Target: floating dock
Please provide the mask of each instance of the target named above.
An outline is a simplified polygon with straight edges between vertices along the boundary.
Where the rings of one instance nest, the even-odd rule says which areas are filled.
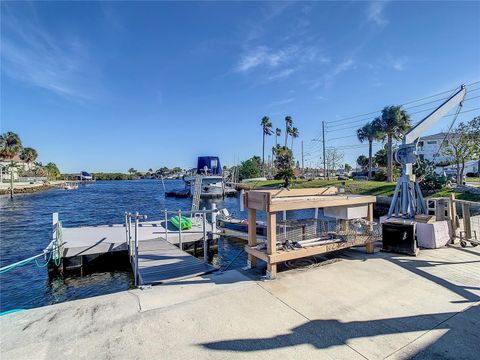
[[[92,259],[105,254],[121,252],[129,253],[132,266],[138,280],[138,285],[156,284],[206,274],[217,269],[206,262],[204,254],[204,261],[200,260],[183,250],[183,247],[201,242],[205,248],[203,253],[208,249],[210,241],[218,239],[220,235],[213,224],[206,222],[208,229],[204,229],[204,222],[194,223],[191,229],[179,231],[169,222],[160,220],[139,222],[135,232],[133,222],[130,231],[125,224],[121,224],[67,228],[62,228],[62,239],[61,252],[64,263],[64,269],[73,269],[84,265],[84,259]],[[134,257],[134,238],[136,232],[138,248]],[[130,237],[130,251],[127,241]],[[54,213],[54,225],[57,220]]]
[[[90,226],[85,227],[63,228],[63,257],[66,258],[85,255],[103,254],[109,252],[126,251],[127,249],[125,224],[116,224],[112,225]],[[147,240],[158,239],[166,240],[172,244],[179,244],[179,231],[168,222],[166,229],[164,220],[160,221],[139,222],[138,233],[138,239],[139,243]],[[191,229],[182,231],[182,244],[188,244],[203,240],[203,232],[202,224],[194,224]],[[209,230],[207,233],[208,240],[217,239],[220,235]]]

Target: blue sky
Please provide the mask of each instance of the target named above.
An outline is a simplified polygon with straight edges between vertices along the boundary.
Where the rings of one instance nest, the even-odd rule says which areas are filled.
[[[461,84],[480,80],[480,3],[474,2],[353,2],[247,2],[134,2],[38,2],[34,3],[2,2],[1,11],[1,130],[18,132],[26,146],[37,148],[42,162],[55,161],[63,171],[126,171],[130,166],[142,170],[164,166],[193,167],[198,155],[219,155],[227,165],[261,153],[261,119],[265,114],[282,130],[284,115],[291,115],[301,134],[294,144],[294,154],[300,159],[300,140],[304,141],[306,165],[320,162],[320,142],[311,141],[320,135],[321,121],[327,121],[327,146],[343,147],[346,162],[353,164],[358,155],[367,152],[367,147],[351,147],[359,144],[354,135],[365,116],[346,121],[341,119],[378,110],[386,105],[399,104],[452,89]],[[468,95],[474,98],[464,103],[464,111],[480,107],[479,91]],[[430,133],[448,128],[452,116],[441,121]],[[462,114],[458,121],[472,119],[480,110]],[[412,112],[427,109],[436,103],[416,107]],[[412,114],[415,122],[429,111]],[[274,137],[269,137],[268,149],[274,144]],[[441,100],[446,94],[429,100]],[[474,91],[480,84],[469,87]]]

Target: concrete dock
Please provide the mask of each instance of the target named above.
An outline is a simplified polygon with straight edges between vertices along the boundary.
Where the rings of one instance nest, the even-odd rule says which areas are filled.
[[[276,281],[261,281],[255,273],[234,271],[217,273],[142,290],[134,290],[43,307],[0,317],[1,359],[48,359],[60,356],[64,359],[327,359],[450,359],[477,359],[480,352],[480,247],[461,248],[456,246],[433,250],[422,250],[417,258],[375,251],[375,255],[366,255],[362,248],[348,250],[339,255],[338,260],[311,269],[280,271]]]

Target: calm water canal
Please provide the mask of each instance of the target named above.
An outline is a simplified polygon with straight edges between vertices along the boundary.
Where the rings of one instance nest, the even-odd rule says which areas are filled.
[[[0,233],[0,265],[4,266],[40,253],[50,242],[51,217],[53,212],[58,212],[64,227],[85,226],[122,223],[124,211],[137,211],[148,216],[148,220],[158,220],[162,218],[161,210],[166,208],[170,210],[190,210],[191,199],[164,198],[161,181],[149,180],[137,181],[100,181],[93,184],[82,186],[77,191],[68,191],[57,189],[39,193],[16,196],[12,201],[7,197],[0,197],[1,224]],[[0,312],[18,308],[31,308],[60,302],[116,292],[129,289],[133,286],[133,278],[130,271],[99,272],[81,277],[72,277],[64,279],[60,277],[49,278],[46,268],[39,268],[34,264],[29,264],[0,275]],[[221,239],[219,243],[218,255],[212,261],[217,265],[226,266],[243,248],[244,242],[240,241]],[[219,208],[226,207],[233,215],[244,218],[246,214],[240,214],[238,198],[227,198],[223,200],[214,200]],[[182,186],[182,180],[165,180],[165,187],[169,190]],[[243,252],[229,268],[238,268],[245,265],[246,256]],[[210,209],[211,204],[204,202],[200,205]]]

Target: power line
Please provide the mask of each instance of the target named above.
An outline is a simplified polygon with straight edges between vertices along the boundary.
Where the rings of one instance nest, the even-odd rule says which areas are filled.
[[[349,122],[348,126],[344,126],[347,124],[335,124],[328,126],[328,122],[326,132],[330,133],[338,131],[349,130],[352,128],[352,125],[356,125],[362,123],[367,122],[371,120],[371,117]],[[478,98],[480,97],[479,95],[472,97],[468,97],[468,95],[476,91],[480,90],[480,86],[474,89],[468,90],[466,100],[465,98],[464,103]],[[440,98],[435,100],[412,106],[406,108],[405,110],[415,108],[444,100],[444,98]],[[409,102],[412,103],[420,101],[434,97],[449,92],[448,90],[444,92],[440,93]],[[432,110],[437,107],[432,107],[411,113],[409,115],[413,115]],[[466,85],[468,86],[473,85],[480,83],[480,81],[477,81]],[[317,138],[312,140],[319,140],[317,134]],[[464,113],[465,111],[459,112]],[[337,137],[333,139],[338,139]]]
[[[480,107],[476,107],[471,109],[460,111],[454,114],[447,115],[443,116],[446,117],[457,116],[461,114],[468,113],[475,111],[480,110]],[[354,134],[356,135],[350,135],[332,138],[331,139],[327,139],[326,142],[348,138],[356,137],[358,135]],[[421,122],[423,120],[419,120],[419,121],[411,125],[414,126]],[[423,112],[429,110],[435,109],[438,107],[434,107],[434,108],[421,111],[419,112]],[[335,148],[340,148],[344,146],[341,145]]]
[[[403,103],[398,106],[403,106],[421,101],[426,100],[442,95],[449,93],[459,88],[455,86],[455,88],[445,91],[432,95],[414,100]],[[326,122],[327,124],[331,123],[335,123],[342,122],[360,117],[361,117],[374,114],[378,114],[381,110],[382,109],[370,112],[363,114],[347,117],[339,119]],[[466,85],[467,87],[475,84],[480,83],[480,81],[476,81]]]
[[[365,119],[363,120],[357,121],[350,123],[350,125],[346,127],[336,129],[328,130],[327,128],[327,132],[332,132],[346,130],[351,129],[352,125],[353,125],[359,122],[367,121],[370,119]],[[432,110],[437,108],[437,106],[433,107],[430,107],[426,109],[420,110],[415,112],[411,112],[410,115],[412,115]],[[480,95],[464,99],[464,103],[475,99],[480,98]],[[422,106],[427,104],[432,103],[432,102],[428,102],[428,103],[421,104],[416,106],[415,107]],[[413,108],[413,107],[409,107],[411,108],[404,109],[407,110]],[[437,100],[436,99],[435,103],[441,100]],[[480,88],[478,88],[474,90],[480,90]]]

